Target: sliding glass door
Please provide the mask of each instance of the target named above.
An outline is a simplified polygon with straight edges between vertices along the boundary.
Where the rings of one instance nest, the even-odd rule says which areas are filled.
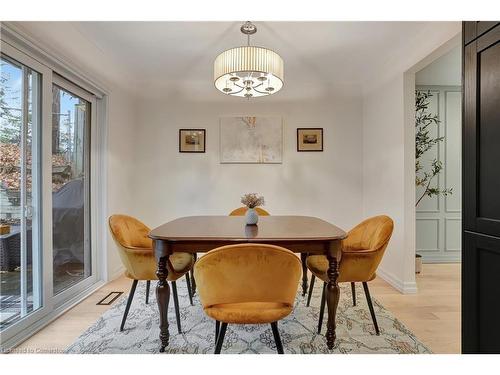
[[[97,100],[94,95],[58,75],[46,66],[2,40],[0,74],[0,332],[1,350],[5,342],[16,342],[34,331],[54,314],[65,309],[90,289],[98,281],[94,242],[97,218],[91,214],[96,206],[97,188],[99,177],[96,171],[96,146],[91,142],[95,129]],[[91,190],[91,176],[94,183]]]
[[[30,67],[2,54],[1,58],[0,103],[0,220],[1,227],[0,244],[0,329],[10,326],[42,306],[41,292],[42,279],[41,274],[40,229],[40,140],[41,106],[41,75]]]
[[[90,133],[92,106],[88,94],[63,79],[57,79],[53,85],[52,92],[52,199],[53,241],[53,281],[54,295],[58,295],[92,275],[92,263],[90,233],[90,177],[89,173],[90,153]]]

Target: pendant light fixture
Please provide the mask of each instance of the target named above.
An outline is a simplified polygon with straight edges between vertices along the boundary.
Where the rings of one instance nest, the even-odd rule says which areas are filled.
[[[257,29],[255,25],[248,20],[240,28],[241,32],[247,36],[247,45],[226,50],[216,57],[214,64],[214,83],[216,88],[223,93],[227,95],[249,98],[271,95],[277,92],[283,87],[284,81],[283,75],[284,67],[283,59],[275,52],[269,49],[250,45],[250,36],[256,33]]]

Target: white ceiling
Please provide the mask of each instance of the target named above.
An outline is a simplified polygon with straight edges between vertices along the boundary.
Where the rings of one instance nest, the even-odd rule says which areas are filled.
[[[109,80],[128,87],[143,96],[153,93],[161,92],[166,95],[178,95],[217,100],[219,93],[214,89],[212,76],[213,62],[217,54],[228,48],[245,44],[247,39],[238,31],[242,22],[23,22],[16,24],[45,43],[66,53],[69,59],[78,61],[84,69],[99,72]],[[454,22],[255,22],[259,32],[251,38],[251,43],[273,49],[283,57],[285,64],[285,87],[275,98],[291,100],[308,98],[313,99],[331,91],[343,91],[347,93],[359,93],[364,84],[372,78],[406,48],[410,48],[431,26],[450,27]]]

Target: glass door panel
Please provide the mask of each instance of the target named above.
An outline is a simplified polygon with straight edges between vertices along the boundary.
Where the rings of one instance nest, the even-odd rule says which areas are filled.
[[[75,94],[69,90],[54,83],[53,87],[52,116],[52,188],[53,244],[53,281],[54,295],[58,294],[77,284],[92,275],[90,239],[89,192],[89,179],[91,103]]]
[[[39,217],[40,210],[39,177],[40,123],[41,75],[28,67],[2,54],[0,62],[0,220],[1,227],[0,234],[0,330],[7,328],[42,306],[41,285],[41,265]]]

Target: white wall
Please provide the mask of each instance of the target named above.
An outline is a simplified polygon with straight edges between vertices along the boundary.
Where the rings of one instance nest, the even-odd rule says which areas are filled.
[[[417,72],[415,77],[416,81],[416,84],[421,86],[426,85],[449,86],[460,86],[462,77],[461,49],[461,45],[458,45],[445,54]]]
[[[415,198],[414,175],[414,113],[409,109],[414,101],[415,71],[409,72],[417,64],[460,32],[460,22],[443,25],[432,23],[411,41],[394,50],[393,54],[390,58],[391,62],[367,83],[363,96],[363,217],[383,213],[392,217],[395,223],[394,234],[377,273],[403,293],[416,293],[414,260],[415,254],[415,213],[414,202]]]
[[[134,148],[136,125],[137,102],[134,97],[119,89],[115,89],[109,94],[108,111],[107,145],[106,154],[107,183],[106,196],[107,204],[103,231],[106,237],[106,245],[107,256],[106,273],[108,280],[116,277],[122,272],[123,267],[107,224],[107,218],[114,213],[127,212],[134,215],[134,201],[135,197],[134,190],[135,173]]]
[[[181,102],[159,96],[157,100],[144,101],[140,107],[134,152],[136,156],[135,174],[135,210],[141,219],[153,227],[180,216],[206,214],[226,215],[234,208],[241,206],[239,201],[242,194],[249,192],[258,192],[266,197],[266,209],[273,214],[297,214],[318,216],[348,229],[361,219],[362,205],[361,103],[359,98],[341,97],[330,97],[323,102],[277,102],[270,98],[247,101],[239,98],[221,98],[220,102]],[[284,155],[282,164],[219,164],[219,117],[230,115],[284,116]],[[205,154],[178,153],[178,128],[207,128]],[[296,152],[296,131],[296,127],[324,127],[324,152]]]
[[[405,171],[404,162],[404,129],[403,125],[404,112],[403,89],[403,78],[402,74],[379,86],[376,92],[365,95],[363,103],[363,182],[363,216],[368,217],[381,214],[386,214],[394,220],[395,225],[393,234],[379,270],[379,274],[401,290],[400,280],[408,280],[404,272],[404,198],[404,175]]]

